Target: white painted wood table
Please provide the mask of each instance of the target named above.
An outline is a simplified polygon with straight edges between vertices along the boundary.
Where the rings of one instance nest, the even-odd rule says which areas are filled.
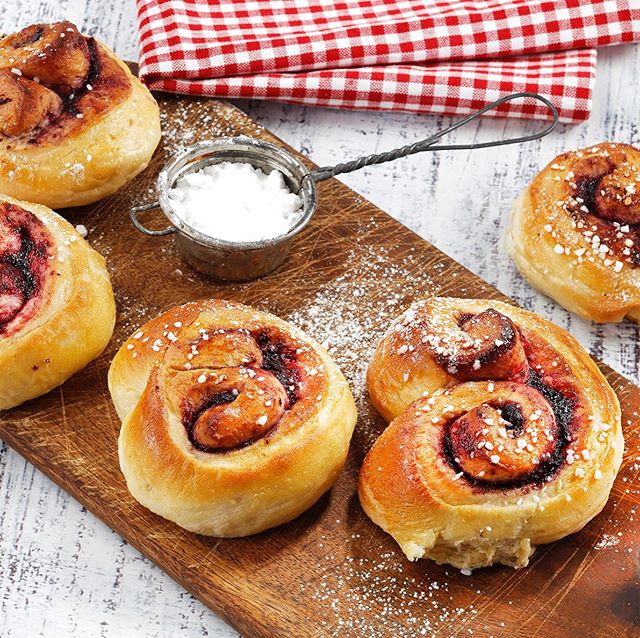
[[[640,329],[630,323],[597,327],[572,315],[535,291],[520,277],[504,251],[501,240],[512,201],[540,167],[561,151],[607,140],[640,144],[640,47],[634,45],[600,50],[593,116],[586,124],[560,127],[559,131],[539,142],[495,150],[447,152],[422,155],[345,176],[344,182],[520,303],[570,330],[592,353],[637,383],[639,378]],[[232,629],[4,444],[0,444],[0,636],[5,638],[29,636],[208,636],[219,638],[237,635]],[[287,142],[322,164],[390,148],[421,138],[449,124],[448,118],[389,113],[340,112],[271,103],[245,102],[238,105]],[[134,0],[93,1],[85,0],[0,0],[0,31],[9,32],[33,22],[68,18],[84,31],[102,39],[124,59],[137,59]],[[536,127],[522,122],[486,119],[452,137],[458,142],[513,134]]]

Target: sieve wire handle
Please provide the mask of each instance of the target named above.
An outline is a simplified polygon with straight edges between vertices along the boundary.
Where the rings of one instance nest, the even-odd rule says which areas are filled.
[[[165,236],[177,232],[177,228],[170,226],[160,230],[153,230],[148,228],[138,220],[138,213],[160,208],[160,204],[156,202],[151,203],[131,208],[129,213],[131,221],[136,228],[138,230],[144,234],[150,236]]]
[[[528,92],[521,92],[507,95],[486,106],[474,113],[426,139],[382,153],[364,156],[348,162],[338,164],[333,166],[321,167],[311,172],[307,176],[318,182],[337,175],[355,171],[364,167],[388,162],[424,151],[449,150],[466,150],[507,145],[536,140],[541,138],[553,131],[558,122],[558,113],[556,108],[550,100],[536,93]],[[463,126],[481,116],[485,113],[507,102],[523,98],[530,98],[543,104],[549,109],[552,117],[552,122],[539,132],[530,135],[478,143],[454,145],[434,145],[437,141],[450,132]]]

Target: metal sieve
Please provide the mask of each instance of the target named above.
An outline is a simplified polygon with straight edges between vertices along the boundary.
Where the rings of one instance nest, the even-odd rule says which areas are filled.
[[[267,274],[279,266],[287,256],[292,240],[307,224],[315,212],[317,204],[316,183],[334,176],[354,171],[366,166],[380,164],[424,151],[485,148],[536,140],[550,133],[558,122],[558,113],[553,104],[543,96],[533,93],[524,92],[507,95],[424,140],[383,153],[364,156],[352,161],[309,171],[299,160],[286,150],[271,143],[245,136],[221,138],[197,143],[179,154],[164,166],[157,179],[158,202],[135,207],[130,210],[130,217],[135,227],[144,234],[155,237],[175,234],[177,248],[184,259],[192,266],[207,275],[226,281],[247,281]],[[295,224],[284,234],[273,238],[248,242],[226,241],[204,234],[187,224],[175,213],[168,193],[180,177],[188,173],[219,162],[246,162],[266,172],[277,170],[281,172],[289,189],[302,199],[302,212]],[[506,102],[524,98],[528,98],[542,103],[550,110],[552,122],[536,134],[494,141],[460,145],[436,145],[437,141],[447,134]],[[139,213],[159,207],[171,224],[162,230],[152,230],[143,225],[138,218]]]

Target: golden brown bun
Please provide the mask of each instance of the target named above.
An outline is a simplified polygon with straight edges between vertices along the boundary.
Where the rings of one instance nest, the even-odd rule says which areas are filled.
[[[618,398],[590,357],[568,333],[534,314],[496,301],[435,298],[418,302],[397,321],[379,345],[368,370],[368,387],[372,401],[385,417],[393,420],[366,456],[359,479],[359,499],[370,518],[394,537],[410,560],[422,557],[470,570],[496,563],[524,567],[537,545],[552,542],[579,530],[604,508],[624,451]]]
[[[239,304],[218,300],[208,300],[181,305],[150,321],[125,342],[114,359],[109,372],[109,388],[122,425],[119,441],[120,464],[131,493],[145,507],[193,532],[222,537],[247,536],[291,520],[312,505],[332,485],[344,463],[356,418],[355,404],[344,377],[324,349],[298,329],[276,317]]]
[[[19,136],[57,118],[63,110],[63,103],[60,97],[54,92],[38,83],[32,81],[26,78],[17,76],[9,70],[0,68],[0,135],[7,137]]]
[[[104,259],[86,243],[69,223],[44,206],[19,201],[3,196],[0,202],[0,409],[7,409],[45,393],[59,385],[99,355],[110,340],[115,321],[114,297]]]
[[[93,39],[83,36],[67,21],[50,25],[35,25],[0,41],[0,176],[0,191],[14,197],[58,208],[88,204],[114,193],[147,166],[160,139],[159,109],[149,91],[107,47]],[[39,33],[39,38],[30,42]]]
[[[38,83],[66,97],[72,92],[82,88],[86,82],[91,70],[90,50],[86,40],[69,20],[51,24],[34,24],[14,34],[8,35],[0,39],[0,68],[17,69],[23,74],[31,78],[37,78]]]
[[[585,149],[565,153],[556,158],[540,172],[515,203],[507,238],[511,254],[519,269],[531,284],[568,309],[587,319],[599,322],[617,322],[627,317],[640,322],[640,150],[626,144],[603,143]]]

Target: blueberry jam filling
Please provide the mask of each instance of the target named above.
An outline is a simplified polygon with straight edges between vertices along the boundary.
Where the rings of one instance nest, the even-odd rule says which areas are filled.
[[[89,52],[89,73],[82,88],[65,97],[65,105],[66,109],[71,115],[75,117],[80,113],[76,105],[80,97],[86,94],[88,90],[86,86],[92,86],[96,84],[100,73],[100,63],[95,40],[91,37],[86,39]]]
[[[20,240],[20,250],[16,253],[3,256],[0,261],[11,266],[20,273],[20,280],[15,284],[26,299],[30,299],[37,287],[37,282],[34,274],[31,270],[30,266],[33,256],[41,256],[34,242],[28,232],[25,228],[17,228],[17,234]]]
[[[452,422],[446,424],[442,441],[442,449],[444,457],[449,465],[458,473],[462,473],[468,483],[486,490],[507,490],[528,485],[541,485],[550,480],[565,462],[565,451],[571,438],[571,429],[574,412],[574,402],[555,389],[544,383],[538,374],[531,369],[528,385],[538,391],[549,403],[555,416],[558,428],[553,451],[540,462],[534,471],[523,477],[515,480],[501,481],[486,481],[470,476],[463,471],[456,459],[456,454],[449,433]],[[502,418],[507,422],[506,429],[515,437],[519,436],[525,432],[525,420],[520,406],[515,403],[511,402],[499,405],[495,404],[491,407],[500,409]]]
[[[596,193],[600,185],[601,180],[615,170],[615,167],[612,163],[605,172],[595,177],[586,177],[578,178],[576,181],[575,197],[581,199],[584,206],[590,211],[597,211],[596,199]]]
[[[281,340],[273,340],[268,333],[261,331],[252,335],[262,353],[263,361],[262,368],[272,374],[282,385],[288,397],[291,408],[299,399],[298,390],[299,392],[300,372],[297,363],[298,359],[295,351]]]
[[[18,221],[20,216],[31,215],[34,224],[39,224],[36,218],[27,212],[7,204],[4,211],[0,210],[0,232],[6,233],[6,237],[18,246],[17,251],[0,253],[0,335],[5,331],[9,323],[15,319],[29,301],[41,291],[43,276],[43,266],[46,262],[47,256],[46,244],[35,241],[27,226],[28,219],[24,222]],[[4,225],[2,218],[4,212]]]
[[[44,32],[44,26],[40,25],[34,29],[32,33],[28,32],[29,28],[22,39],[16,39],[12,45],[14,49],[18,49],[30,44],[34,44],[36,42],[40,40]]]
[[[107,54],[99,48],[97,41],[90,37],[85,38],[89,52],[89,69],[87,77],[81,87],[72,93],[59,95],[63,99],[64,107],[62,113],[45,127],[35,130],[26,143],[30,145],[50,144],[54,140],[61,138],[80,127],[86,122],[113,108],[130,90],[131,84],[125,73],[116,63],[108,61]]]
[[[196,407],[188,401],[184,402],[182,413],[183,417],[182,420],[190,441],[193,446],[203,452],[212,452],[213,450],[200,444],[194,435],[194,427],[201,415],[211,408],[220,405],[232,403],[238,396],[231,392],[220,392],[209,397],[208,400],[201,405]]]
[[[537,390],[550,404],[555,416],[560,431],[566,438],[567,443],[569,439],[571,422],[574,414],[574,402],[558,391],[544,383],[541,378],[535,371],[531,370],[528,381],[528,385]]]
[[[519,405],[515,403],[508,403],[501,406],[501,416],[507,423],[506,429],[515,437],[519,437],[523,435],[525,430],[524,425],[524,417],[521,409]]]
[[[294,348],[290,347],[284,340],[263,330],[250,334],[262,353],[261,369],[270,373],[282,386],[287,396],[289,404],[288,410],[299,400],[299,392],[300,372],[297,355]],[[193,403],[186,398],[182,403],[182,422],[187,432],[191,444],[198,450],[209,453],[223,453],[251,445],[255,439],[250,439],[235,448],[212,448],[202,444],[195,435],[196,424],[205,412],[214,407],[234,402],[237,398],[237,394],[229,391],[216,393],[203,402]]]
[[[615,225],[615,219],[608,219],[598,214],[598,206],[596,200],[596,196],[602,180],[615,171],[615,166],[612,162],[608,162],[607,167],[594,176],[576,178],[576,185],[574,197],[581,204],[572,208],[571,212],[576,221],[584,219],[587,215],[584,211],[584,207],[598,217],[600,226],[598,232],[603,244],[606,242],[610,247],[620,243],[618,235],[620,224]],[[634,267],[640,266],[640,251],[638,247],[640,240],[640,224],[630,224],[629,229],[624,238],[632,240],[633,244],[627,260]]]

